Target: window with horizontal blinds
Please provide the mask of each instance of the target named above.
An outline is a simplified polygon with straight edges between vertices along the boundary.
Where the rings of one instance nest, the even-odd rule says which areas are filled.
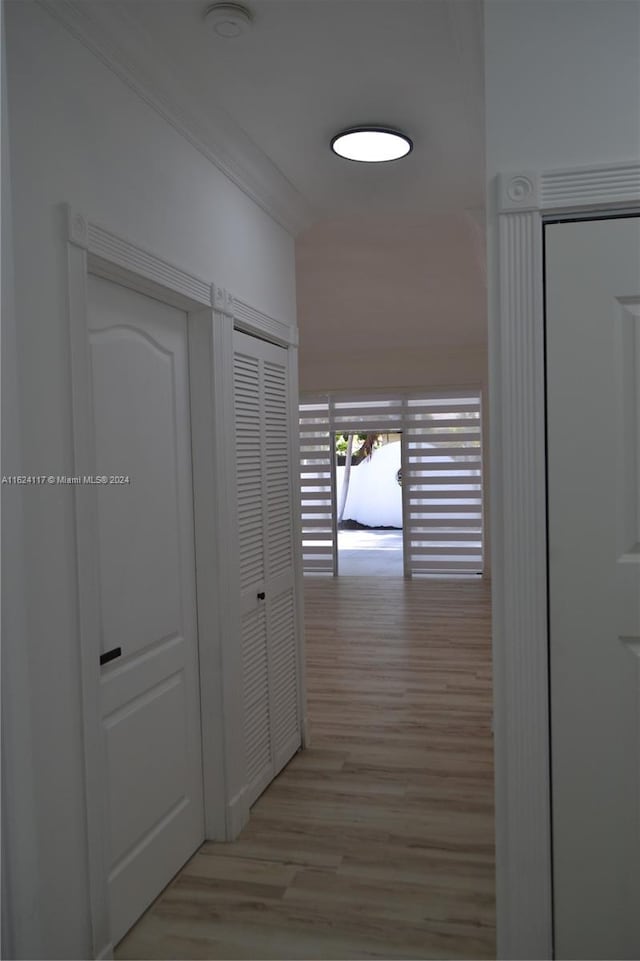
[[[401,432],[403,436],[403,458],[405,571],[410,574],[483,573],[483,510],[481,396],[476,389],[432,393],[419,392],[372,395],[365,399],[342,394],[303,396],[300,403],[301,493],[304,568],[306,573],[317,572],[334,574],[336,553],[334,433]]]

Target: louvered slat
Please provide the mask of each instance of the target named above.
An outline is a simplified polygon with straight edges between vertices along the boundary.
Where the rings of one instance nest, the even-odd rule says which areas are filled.
[[[267,505],[266,535],[269,576],[276,577],[292,566],[293,536],[292,528],[289,459],[288,393],[286,365],[265,361],[263,365],[263,376],[264,392],[263,413],[265,428],[265,489]]]
[[[292,493],[290,458],[291,436],[287,351],[242,333],[234,333],[234,386],[236,436],[238,543],[241,583],[244,731],[247,802],[251,805],[300,745],[296,635],[296,610],[294,590]]]
[[[273,600],[270,609],[269,625],[271,660],[271,676],[274,710],[273,737],[273,748],[276,759],[284,751],[288,750],[293,740],[299,737],[299,717],[297,679],[297,657],[295,640],[294,598],[292,589],[288,589]]]
[[[240,581],[240,590],[245,590],[260,577],[264,564],[261,533],[262,527],[260,451],[260,399],[259,364],[257,359],[236,352],[234,359],[234,389],[236,445],[236,469]]]
[[[242,635],[243,674],[244,680],[243,690],[245,721],[245,740],[247,764],[247,778],[249,786],[259,782],[268,768],[272,765],[272,756],[270,738],[270,726],[266,630],[264,608],[258,608],[243,618]]]

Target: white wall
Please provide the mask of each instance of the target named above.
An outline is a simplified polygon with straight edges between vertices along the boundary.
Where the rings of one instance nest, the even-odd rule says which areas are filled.
[[[374,450],[371,455],[351,468],[347,496],[343,516],[343,520],[353,520],[370,527],[403,527],[402,489],[397,480],[397,473],[402,467],[401,442],[398,440],[384,445]],[[342,488],[346,467],[340,464],[336,469],[336,489],[339,498]]]
[[[501,461],[499,368],[500,354],[495,310],[498,294],[498,279],[495,174],[639,160],[640,154],[640,3],[630,0],[485,0],[485,93],[488,242],[489,330],[490,351],[493,536],[493,578],[497,584],[502,578],[500,465]],[[503,855],[508,809],[502,761],[504,732],[499,723],[496,729],[497,774],[497,827],[498,865]],[[501,652],[508,641],[501,633],[499,606],[494,609],[494,682],[499,702],[506,703],[507,694],[501,672]],[[508,891],[501,885],[504,875],[498,870],[498,951],[507,949]]]
[[[294,242],[287,234],[38,5],[28,0],[7,3],[8,88],[13,198],[18,380],[22,410],[22,463],[3,463],[4,473],[70,474],[72,441],[67,323],[65,243],[61,203],[70,202],[93,220],[190,271],[230,289],[235,295],[286,322],[295,322]],[[82,769],[79,653],[73,561],[73,490],[54,487],[29,489],[24,493],[27,584],[28,640],[37,814],[35,829],[39,856],[39,890],[43,957],[87,958],[90,951]]]
[[[35,793],[31,756],[31,721],[29,701],[23,694],[29,687],[28,653],[24,642],[26,628],[23,488],[4,484],[1,489],[2,503],[2,695],[2,903],[1,954],[3,958],[16,957],[17,945],[28,957],[41,957],[43,953],[40,937],[38,902],[38,852],[33,827],[35,816]],[[2,59],[1,246],[2,338],[2,470],[21,461],[21,420],[19,393],[13,257],[8,115],[7,106],[4,7],[0,17]],[[20,644],[7,643],[10,637],[20,639]]]
[[[499,544],[500,465],[500,398],[497,389],[500,346],[495,335],[495,306],[498,294],[497,234],[495,177],[500,172],[515,172],[628,161],[640,157],[640,0],[485,0],[485,122],[487,193],[487,252],[489,355],[489,378],[492,388],[489,412],[491,441],[493,542]],[[495,551],[492,560],[494,574],[499,577],[500,557]]]
[[[516,171],[622,161],[636,158],[640,149],[640,5],[634,0],[485,0],[485,77],[486,163],[489,182],[498,170]]]
[[[485,0],[485,119],[488,237],[489,328],[491,332],[497,286],[495,215],[495,176],[501,172],[533,171],[635,160],[640,156],[640,0]]]

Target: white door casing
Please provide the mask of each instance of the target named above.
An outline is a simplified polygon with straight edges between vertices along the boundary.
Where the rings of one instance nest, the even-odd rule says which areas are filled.
[[[88,220],[81,212],[66,206],[74,460],[72,474],[97,474],[91,401],[92,396],[87,294],[91,276],[108,280],[184,312],[188,326],[190,403],[197,596],[205,836],[214,840],[232,840],[250,815],[244,794],[244,759],[238,745],[242,743],[242,667],[238,642],[239,606],[229,602],[237,590],[235,472],[229,451],[233,449],[233,325],[287,346],[288,379],[291,386],[290,417],[297,411],[297,330],[232,297],[226,290],[189,273]],[[84,757],[91,942],[93,958],[112,956],[107,878],[108,851],[105,842],[106,755],[102,730],[99,656],[101,651],[100,578],[93,533],[99,524],[96,486],[74,486],[78,621],[81,698],[84,727]],[[298,588],[295,607],[296,642],[302,733],[305,739],[304,676],[301,593]],[[294,514],[295,581],[301,583],[299,520]],[[297,464],[297,437],[290,437],[291,464]]]
[[[640,574],[639,460],[640,456],[640,217],[551,224],[545,229],[549,560],[549,608],[555,957],[562,958],[640,957]]]
[[[96,474],[115,481],[97,487],[97,523],[93,548],[98,556],[102,654],[119,650],[121,654],[103,665],[100,676],[101,714],[106,756],[108,867],[111,941],[116,944],[204,839],[191,456],[187,323],[185,312],[101,278],[88,278],[88,326],[90,350]]]
[[[640,162],[543,172],[504,173],[496,179],[489,226],[489,246],[495,252],[496,296],[490,307],[490,383],[494,710],[496,792],[496,870],[498,957],[547,959],[553,956],[551,880],[550,780],[548,676],[544,321],[542,224],[545,220],[602,211],[634,211],[640,207]]]

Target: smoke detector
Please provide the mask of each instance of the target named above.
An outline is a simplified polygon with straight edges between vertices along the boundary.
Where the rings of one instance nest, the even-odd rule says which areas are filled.
[[[216,3],[207,10],[204,17],[206,23],[216,35],[226,39],[236,38],[247,32],[252,23],[253,15],[249,8],[240,3],[231,2]]]

